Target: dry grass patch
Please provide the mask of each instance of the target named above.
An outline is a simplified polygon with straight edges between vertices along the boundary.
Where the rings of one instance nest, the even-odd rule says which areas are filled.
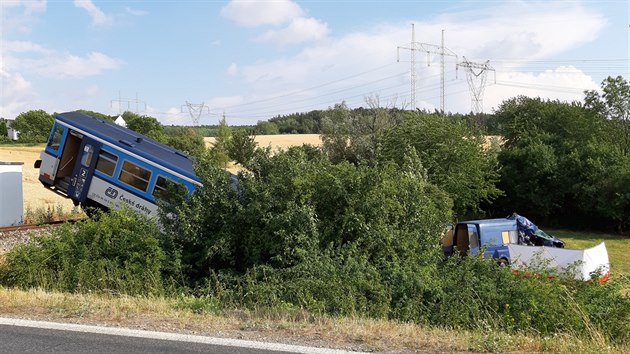
[[[74,206],[71,200],[58,195],[44,187],[39,180],[39,170],[34,168],[34,161],[40,158],[40,153],[44,150],[45,144],[32,145],[34,146],[16,145],[6,145],[0,146],[0,161],[15,161],[24,163],[22,170],[23,178],[22,182],[23,194],[23,204],[25,215],[28,210],[35,211],[41,209],[46,210],[50,208],[55,209],[61,209],[70,213]]]
[[[291,344],[330,347],[354,350],[403,353],[410,352],[625,352],[630,348],[600,347],[593,343],[585,342],[571,336],[557,336],[550,338],[541,338],[534,335],[512,335],[496,332],[475,332],[425,328],[417,325],[392,321],[351,318],[335,318],[311,314],[303,311],[237,310],[224,310],[213,312],[196,311],[182,307],[181,298],[113,296],[102,294],[74,294],[52,293],[39,290],[24,291],[0,288],[0,313],[5,316],[43,320],[125,327],[139,329],[286,343]]]

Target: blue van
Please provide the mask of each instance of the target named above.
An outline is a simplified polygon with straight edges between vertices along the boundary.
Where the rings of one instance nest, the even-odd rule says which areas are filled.
[[[472,254],[478,254],[482,249],[484,258],[492,258],[496,260],[502,265],[510,264],[510,256],[507,245],[514,244],[536,246],[542,246],[564,248],[564,242],[545,233],[524,217],[514,214],[506,218],[487,219],[463,221],[459,222],[449,229],[441,242],[445,255],[450,256],[456,251],[461,255]]]

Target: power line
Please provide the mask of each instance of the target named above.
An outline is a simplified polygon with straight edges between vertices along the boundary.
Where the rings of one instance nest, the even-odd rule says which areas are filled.
[[[428,57],[431,53],[435,54],[439,54],[441,59],[441,104],[441,111],[444,112],[445,108],[444,66],[444,56],[454,56],[457,63],[457,55],[449,49],[444,46],[444,30],[442,30],[442,38],[440,46],[426,43],[415,42],[415,27],[412,23],[412,42],[406,46],[401,46],[397,47],[397,61],[400,62],[400,49],[405,49],[410,51],[411,55],[411,106],[414,111],[416,107],[416,75],[415,52],[421,50],[426,52]],[[430,65],[430,60],[427,59],[427,64]]]
[[[307,88],[301,89],[287,93],[258,100],[254,101],[250,101],[246,103],[235,104],[235,105],[221,107],[223,110],[238,107],[245,105],[250,105],[256,103],[266,102],[295,95],[302,93],[307,92],[311,90],[323,87],[348,80],[357,77],[380,70],[395,64],[391,63],[390,64],[386,64],[373,69],[368,70],[360,73],[349,76]]]

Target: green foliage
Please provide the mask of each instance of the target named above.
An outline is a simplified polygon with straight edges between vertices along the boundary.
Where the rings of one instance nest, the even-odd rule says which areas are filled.
[[[601,82],[602,94],[594,90],[585,92],[585,106],[596,113],[604,116],[607,120],[626,121],[630,120],[630,85],[621,75],[614,78],[610,76]]]
[[[248,130],[244,129],[235,130],[229,143],[227,149],[228,154],[231,159],[242,166],[247,167],[253,158],[258,144],[255,141],[255,137],[249,134]]]
[[[160,122],[155,118],[147,116],[141,116],[137,114],[132,112],[127,111],[122,114],[122,116],[126,123],[127,128],[135,131],[146,136],[155,140],[162,143],[167,143],[168,139]]]
[[[210,151],[210,155],[215,164],[220,167],[226,167],[230,159],[228,151],[229,147],[231,143],[232,135],[232,130],[226,121],[225,116],[220,121],[215,141]]]
[[[341,103],[326,111],[322,120],[322,132],[323,150],[333,162],[348,161],[355,164],[375,165],[380,152],[382,138],[392,129],[400,124],[403,116],[397,110],[381,108],[375,103],[371,109],[349,110],[345,103]]]
[[[602,335],[611,343],[627,343],[630,326],[630,297],[622,292],[618,281],[613,280],[602,284],[559,278],[550,278],[541,274],[531,277],[512,274],[509,269],[497,267],[493,262],[476,257],[469,257],[463,260],[453,259],[443,265],[440,282],[441,286],[434,292],[437,301],[431,312],[428,323],[459,328],[487,330],[501,330],[509,332],[531,331],[545,336],[564,333],[592,339]]]
[[[498,165],[495,153],[491,150],[484,149],[484,141],[483,137],[466,126],[463,122],[446,119],[440,115],[415,112],[407,115],[403,123],[389,132],[382,140],[382,148],[381,159],[392,161],[404,161],[403,156],[411,151],[415,151],[419,157],[419,161],[426,170],[428,180],[448,193],[453,200],[455,214],[460,217],[477,213],[481,203],[491,201],[501,193],[495,185],[498,179]]]
[[[255,134],[260,135],[271,135],[280,134],[280,131],[278,127],[274,122],[266,121],[259,121],[256,125],[255,130]]]
[[[109,121],[113,121],[112,117],[108,116],[108,115],[93,111],[82,109],[81,109],[77,111],[94,117]]]
[[[253,173],[240,175],[238,193],[232,189],[225,173],[205,160],[198,170],[205,187],[180,206],[173,205],[164,211],[172,215],[163,221],[167,240],[173,240],[169,259],[178,260],[185,278],[198,285],[211,271],[248,276],[255,269],[265,269],[265,275],[276,274],[278,284],[290,284],[294,275],[302,275],[306,278],[294,279],[296,293],[302,281],[319,289],[305,290],[291,298],[314,304],[314,308],[333,308],[340,313],[355,312],[355,300],[367,291],[376,293],[381,302],[377,304],[364,303],[363,308],[374,306],[382,310],[370,310],[366,313],[385,314],[394,289],[404,278],[420,272],[417,268],[423,265],[430,267],[441,257],[437,238],[449,218],[450,202],[447,196],[425,180],[423,172],[413,160],[401,167],[391,163],[378,169],[346,163],[334,165],[322,156],[304,148],[295,148],[271,156],[259,150],[250,167]],[[351,292],[352,300],[342,305],[328,303],[340,297],[321,298],[330,288],[321,272],[312,273],[312,268],[322,263],[348,268],[351,262],[357,262],[350,273],[340,278],[339,294]],[[405,307],[406,297],[399,290],[394,297],[398,307]],[[272,298],[278,298],[276,292],[286,293],[285,289],[270,288]],[[374,274],[370,280],[363,280],[356,273]],[[271,287],[268,278],[263,286]],[[379,290],[364,290],[372,286]],[[411,283],[423,282],[415,278]],[[343,285],[352,278],[357,280]],[[340,271],[333,267],[330,272]]]
[[[562,185],[562,181],[559,175],[560,156],[549,142],[550,136],[541,136],[531,138],[523,138],[522,143],[505,150],[500,155],[500,162],[504,167],[500,187],[506,190],[508,203],[516,210],[525,215],[551,216],[564,204],[566,190]]]
[[[46,142],[54,122],[54,117],[42,110],[31,110],[20,114],[16,117],[13,123],[13,128],[19,132],[18,137],[18,142],[31,143],[39,143]]]
[[[267,122],[259,122],[257,125],[257,129],[256,133],[261,135],[268,134],[315,134],[320,133],[322,116],[322,111],[315,110],[310,112],[300,113],[295,113],[283,116],[279,116],[272,118]]]
[[[6,120],[0,118],[0,136],[5,137],[9,136],[8,135],[8,130]]]
[[[615,228],[622,233],[630,227],[630,197],[623,186],[630,182],[629,165],[630,134],[626,134],[626,128],[630,128],[630,122],[626,118],[626,106],[630,105],[629,88],[627,82],[621,78],[609,78],[602,83],[603,97],[595,92],[587,92],[585,107],[577,103],[567,103],[522,97],[505,101],[496,113],[496,118],[507,141],[499,155],[502,173],[499,188],[505,191],[505,198],[499,199],[493,207],[504,214],[517,210],[541,222],[547,220],[551,222],[610,229]]]
[[[166,143],[175,148],[183,151],[192,156],[199,158],[203,156],[207,151],[203,137],[198,134],[195,130],[189,127],[177,127],[170,129],[167,134]]]
[[[236,202],[237,194],[230,184],[229,174],[217,167],[209,157],[205,157],[199,160],[196,166],[196,171],[203,184],[203,188],[199,188],[189,199],[172,200],[160,208],[160,220],[164,230],[161,241],[168,260],[165,268],[167,273],[166,277],[182,285],[193,283],[208,275],[211,269],[222,269],[234,266],[234,243],[238,242],[236,238],[239,228],[231,222],[238,208]]]
[[[164,257],[157,236],[159,231],[154,223],[129,210],[124,210],[101,215],[98,221],[88,219],[72,225],[68,224],[50,230],[51,234],[37,236],[29,243],[18,246],[10,251],[0,269],[0,281],[3,285],[24,288],[39,287],[49,290],[76,292],[100,291],[129,294],[158,294],[162,292],[161,268]]]

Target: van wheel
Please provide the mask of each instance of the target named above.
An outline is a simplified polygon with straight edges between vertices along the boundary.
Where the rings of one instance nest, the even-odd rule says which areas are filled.
[[[508,267],[509,266],[509,262],[508,260],[504,258],[500,258],[498,262],[499,266],[502,268]]]

